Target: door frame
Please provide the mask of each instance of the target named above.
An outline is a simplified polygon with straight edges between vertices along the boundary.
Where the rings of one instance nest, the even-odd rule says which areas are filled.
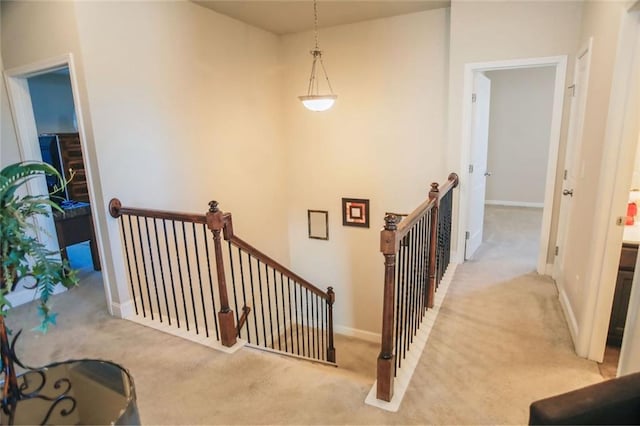
[[[574,96],[571,102],[568,119],[567,138],[563,170],[574,172],[575,161],[580,159],[586,112],[586,107],[588,102],[589,86],[593,48],[593,37],[589,37],[587,41],[582,44],[575,55],[573,81],[574,90],[585,91],[579,103],[573,103],[578,98]],[[555,257],[551,275],[559,293],[559,298],[573,341],[578,342],[579,323],[573,311],[565,290],[566,286],[564,272],[567,249],[568,223],[572,213],[572,206],[566,206],[563,216],[564,193],[557,206],[558,216],[555,245],[560,248],[560,252]],[[586,73],[586,84],[582,87],[577,80],[578,60],[589,54]],[[567,157],[566,153],[570,146],[574,151],[573,164],[567,165]],[[565,188],[566,178],[562,180],[561,189]],[[575,189],[575,181],[573,183],[571,190]],[[572,137],[577,139],[572,143]]]
[[[635,52],[640,34],[640,0],[628,9],[622,20],[609,102],[604,142],[604,146],[601,170],[609,170],[613,173],[601,173],[597,191],[600,195],[594,207],[594,235],[585,290],[587,297],[579,338],[575,341],[577,354],[596,361],[602,361],[604,355],[621,248],[623,239],[623,227],[616,225],[617,217],[626,216],[626,209],[638,142],[640,100],[629,94],[633,78],[639,78],[634,65]],[[638,272],[636,268],[627,318],[640,307],[640,293],[637,288]],[[628,338],[629,332],[625,329],[620,358],[620,366],[624,358],[631,356],[631,346]]]
[[[37,158],[41,158],[37,130],[28,83],[28,78],[64,68],[68,68],[80,142],[86,171],[87,185],[91,201],[91,211],[94,218],[98,217],[97,209],[99,205],[94,183],[94,176],[97,180],[97,165],[93,164],[88,152],[84,112],[77,79],[77,71],[72,52],[21,66],[4,70],[4,76],[10,108],[12,113],[21,160]],[[38,224],[52,237],[47,239],[48,246],[56,251],[59,249],[54,225],[53,220],[45,218],[38,218]],[[105,271],[104,231],[98,225],[98,220],[93,220],[102,270]],[[32,180],[27,185],[28,193],[42,193],[47,190],[44,180]],[[109,274],[103,272],[102,277],[109,309],[112,309],[112,296],[110,291]]]
[[[462,134],[461,157],[460,170],[468,170],[471,148],[471,130],[473,81],[474,73],[487,71],[532,68],[551,66],[555,67],[555,78],[549,146],[547,165],[544,202],[540,242],[536,269],[539,274],[550,275],[553,264],[547,264],[547,254],[549,248],[554,195],[556,191],[556,171],[558,160],[564,104],[567,68],[567,55],[556,56],[485,62],[469,63],[465,64],[463,90]],[[457,247],[465,247],[465,233],[468,221],[468,208],[470,200],[470,194],[466,185],[460,185],[460,198],[458,243]],[[464,262],[464,250],[458,250],[458,263]]]

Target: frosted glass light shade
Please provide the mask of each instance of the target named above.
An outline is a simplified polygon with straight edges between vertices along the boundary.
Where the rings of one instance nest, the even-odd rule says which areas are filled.
[[[325,111],[331,108],[334,104],[337,98],[337,95],[309,95],[305,96],[299,96],[299,98],[307,109],[318,112]]]

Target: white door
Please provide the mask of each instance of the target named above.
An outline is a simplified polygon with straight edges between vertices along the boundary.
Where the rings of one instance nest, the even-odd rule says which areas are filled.
[[[554,262],[554,271],[553,276],[559,287],[562,287],[566,276],[566,259],[565,255],[569,232],[569,219],[572,213],[573,199],[581,174],[581,157],[580,153],[582,142],[588,83],[591,52],[591,43],[580,51],[576,58],[573,83],[570,87],[571,109],[566,152],[565,156],[565,163],[559,219],[557,238],[557,255]]]
[[[487,171],[490,98],[491,81],[484,74],[476,72],[474,76],[474,94],[472,100],[472,119],[470,160],[468,181],[470,190],[468,219],[465,250],[465,260],[470,259],[482,242],[483,234],[483,228]]]

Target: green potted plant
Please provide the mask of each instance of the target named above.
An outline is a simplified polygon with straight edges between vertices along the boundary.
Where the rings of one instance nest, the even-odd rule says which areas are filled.
[[[0,321],[3,321],[11,305],[6,297],[23,280],[26,287],[35,289],[39,300],[38,313],[41,319],[40,324],[36,329],[45,332],[56,322],[56,314],[51,311],[48,303],[56,285],[61,284],[67,288],[77,285],[77,276],[66,261],[62,261],[58,252],[50,250],[35,236],[39,230],[35,217],[41,215],[48,216],[52,209],[62,210],[50,197],[63,189],[66,183],[60,174],[51,165],[40,162],[28,161],[9,165],[0,170]],[[41,178],[48,175],[58,181],[52,194],[28,195],[24,189],[25,184],[32,179]]]
[[[10,414],[10,423],[16,407],[17,401],[24,397],[18,384],[14,362],[22,365],[15,356],[14,343],[9,343],[7,327],[4,320],[11,306],[6,297],[23,279],[25,287],[36,290],[36,294],[39,301],[38,312],[41,319],[40,324],[35,329],[43,332],[56,323],[56,314],[50,310],[49,300],[57,283],[69,288],[77,284],[77,276],[66,261],[62,261],[58,253],[50,250],[35,237],[39,230],[35,218],[40,215],[48,216],[52,209],[62,210],[50,197],[63,189],[66,183],[60,174],[51,166],[45,163],[29,161],[10,165],[0,170],[0,371],[2,375],[2,398],[0,406],[4,414]],[[52,176],[59,184],[54,186],[53,194],[28,195],[24,189],[25,184],[32,179]]]

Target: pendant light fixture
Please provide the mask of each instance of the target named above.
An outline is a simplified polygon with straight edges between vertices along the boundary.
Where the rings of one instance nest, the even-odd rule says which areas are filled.
[[[312,111],[325,111],[331,108],[334,104],[337,97],[333,92],[331,85],[322,60],[322,52],[319,48],[318,37],[318,23],[317,0],[313,0],[314,12],[314,23],[315,47],[311,52],[313,59],[311,73],[308,88],[307,95],[298,97],[306,108]],[[319,83],[317,76],[318,61],[319,62],[321,70],[325,77],[329,94],[320,94]]]

